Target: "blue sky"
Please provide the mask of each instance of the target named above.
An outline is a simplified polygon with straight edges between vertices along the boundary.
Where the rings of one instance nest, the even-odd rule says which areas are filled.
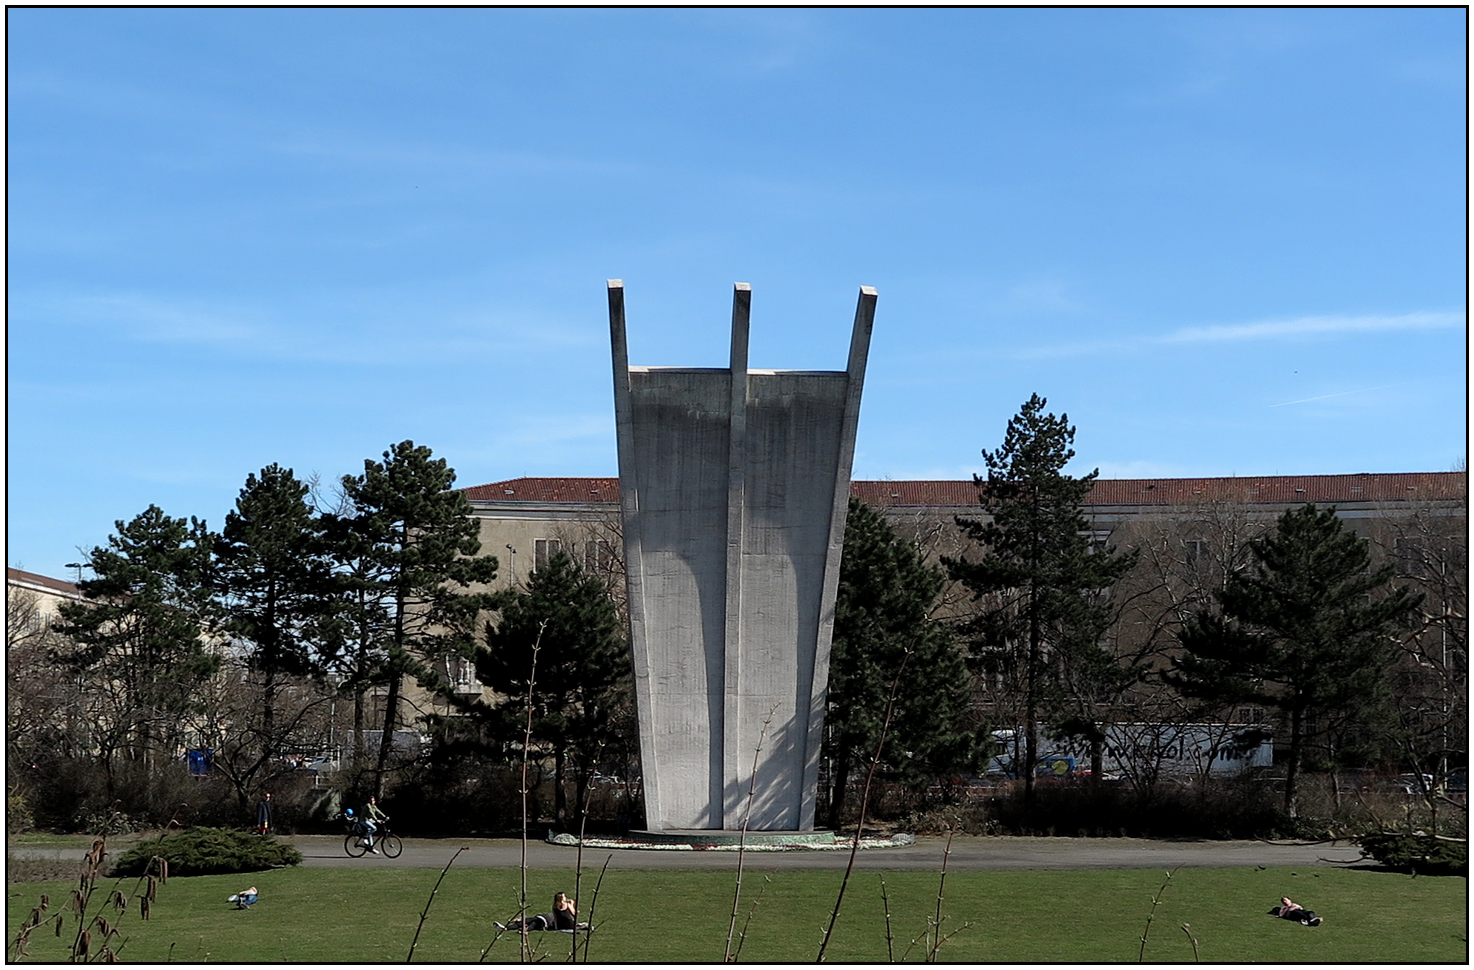
[[[275,461],[331,482],[406,437],[431,447],[470,485],[525,475],[605,475],[617,472],[604,279],[625,279],[632,364],[725,365],[733,281],[753,285],[751,367],[843,369],[858,286],[876,286],[879,300],[854,470],[855,478],[966,478],[1034,391],[1077,425],[1075,472],[1155,477],[1450,470],[1466,459],[1466,12],[1457,9],[1067,10],[117,10],[8,10],[8,564],[52,575],[149,504],[220,525],[247,474]]]

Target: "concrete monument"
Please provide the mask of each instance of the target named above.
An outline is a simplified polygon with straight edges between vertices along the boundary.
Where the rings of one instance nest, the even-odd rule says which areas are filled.
[[[631,367],[628,363],[623,283],[612,279],[608,285],[627,581],[648,829],[736,830],[805,832],[813,829],[831,636],[858,414],[877,291],[861,287],[846,371],[748,370],[749,285],[734,287],[730,368]]]

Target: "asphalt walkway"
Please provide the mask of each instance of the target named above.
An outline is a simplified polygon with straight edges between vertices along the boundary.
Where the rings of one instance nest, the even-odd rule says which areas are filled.
[[[1279,844],[1257,841],[1164,840],[1005,837],[956,837],[947,862],[949,871],[1102,869],[1174,869],[1178,867],[1343,866],[1361,861],[1360,849],[1352,843]],[[304,867],[441,868],[464,846],[455,863],[457,867],[519,867],[522,853],[521,841],[502,839],[404,839],[404,852],[397,860],[371,854],[357,859],[345,855],[342,836],[293,836],[282,839],[303,853]],[[602,867],[608,857],[610,869],[736,869],[737,852],[725,851],[584,848],[582,861],[585,869]],[[919,838],[913,846],[861,849],[855,865],[862,870],[940,870],[946,846],[945,838]],[[849,850],[748,851],[743,867],[770,870],[842,870],[848,864]],[[534,868],[575,867],[579,850],[538,840],[527,844],[527,863]],[[11,855],[80,860],[84,850],[37,847],[10,847]]]

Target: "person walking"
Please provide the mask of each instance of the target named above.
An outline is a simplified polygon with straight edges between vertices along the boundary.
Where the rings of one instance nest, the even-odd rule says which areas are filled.
[[[265,836],[271,827],[272,821],[272,794],[268,791],[263,794],[256,807],[256,827],[258,834]]]

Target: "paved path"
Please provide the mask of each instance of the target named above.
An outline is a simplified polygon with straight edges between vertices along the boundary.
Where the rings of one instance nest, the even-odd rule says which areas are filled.
[[[1173,868],[1180,866],[1305,866],[1351,864],[1362,858],[1354,844],[1276,845],[1253,841],[1180,841],[1003,837],[979,837],[954,839],[948,863],[949,871],[978,870]],[[350,859],[343,853],[341,837],[298,837],[289,840],[302,852],[306,866],[368,865],[406,867],[441,867],[463,845],[469,848],[456,859],[456,866],[517,867],[520,863],[521,843],[513,840],[406,840],[404,853],[397,861],[368,856],[361,860]],[[608,856],[610,869],[736,869],[737,852],[617,849],[583,849],[584,868],[598,868]],[[926,838],[906,847],[860,850],[856,866],[868,870],[938,870],[946,847],[945,839]],[[848,864],[848,850],[805,850],[799,851],[745,853],[744,867],[766,869],[842,870]],[[577,849],[538,841],[528,843],[528,864],[538,868],[576,865]]]
[[[1362,856],[1353,843],[1276,844],[1254,841],[1194,841],[1004,837],[959,837],[953,842],[948,871],[1099,869],[1260,866],[1317,866],[1353,864]],[[519,867],[521,842],[493,839],[406,839],[402,857],[392,860],[372,855],[353,860],[343,852],[343,836],[297,836],[284,839],[302,852],[305,867],[441,868],[462,845],[468,848],[456,858],[456,867]],[[599,868],[609,856],[609,869],[736,869],[737,852],[615,849],[583,849],[584,868]],[[946,844],[943,838],[920,838],[913,846],[860,850],[856,867],[866,870],[939,870]],[[842,870],[848,862],[848,850],[810,850],[778,852],[748,852],[743,867],[769,871],[793,869]],[[534,840],[527,845],[528,865],[541,869],[576,866],[577,849]],[[81,849],[11,848],[12,854],[81,859]]]

